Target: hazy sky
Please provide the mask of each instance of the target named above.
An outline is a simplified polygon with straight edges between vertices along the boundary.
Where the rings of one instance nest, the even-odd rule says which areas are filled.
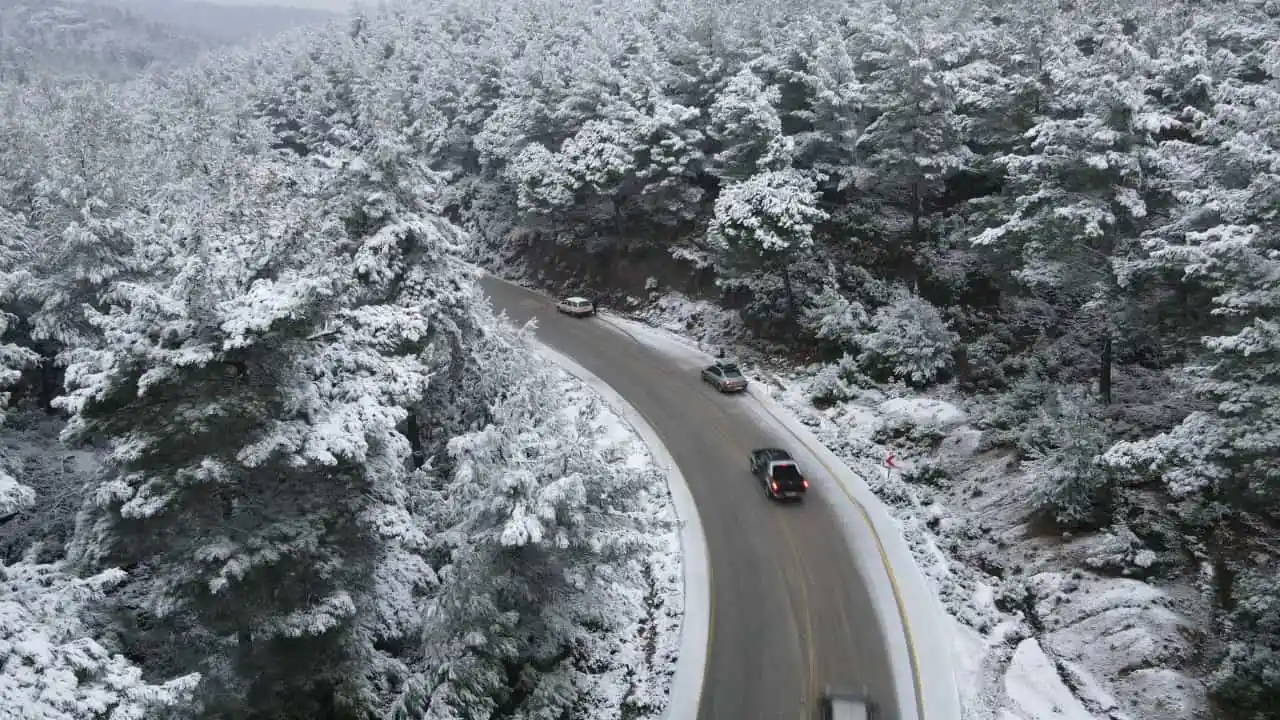
[[[353,0],[203,0],[208,2],[225,5],[265,5],[288,6],[326,10],[342,12],[350,8]],[[367,1],[363,4],[374,4]]]

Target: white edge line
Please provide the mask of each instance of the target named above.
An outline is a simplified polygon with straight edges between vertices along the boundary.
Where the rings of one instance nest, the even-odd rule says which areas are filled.
[[[541,353],[599,393],[615,412],[639,434],[659,467],[664,471],[677,516],[679,520],[684,602],[676,667],[670,686],[667,704],[662,717],[666,720],[693,720],[697,717],[709,653],[710,615],[710,594],[708,550],[700,518],[690,490],[680,470],[653,429],[638,411],[608,384],[570,358],[538,340],[533,335],[532,340]]]

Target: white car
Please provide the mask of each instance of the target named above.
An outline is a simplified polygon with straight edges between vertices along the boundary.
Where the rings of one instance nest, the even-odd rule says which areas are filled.
[[[748,381],[736,364],[719,361],[714,364],[703,369],[700,374],[702,380],[709,383],[722,393],[745,391],[748,385]]]
[[[865,693],[860,693],[833,691],[828,688],[824,693],[822,701],[822,720],[875,720],[879,717],[878,708],[870,700]]]
[[[563,299],[556,303],[556,307],[559,312],[573,316],[582,317],[592,315],[594,311],[591,301],[584,298],[575,296]]]

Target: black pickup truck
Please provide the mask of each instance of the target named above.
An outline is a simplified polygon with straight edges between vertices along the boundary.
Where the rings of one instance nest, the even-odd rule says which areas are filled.
[[[791,454],[784,450],[776,448],[760,448],[752,451],[750,455],[750,470],[762,482],[767,497],[778,500],[788,499],[800,500],[808,489],[809,483],[802,473]]]

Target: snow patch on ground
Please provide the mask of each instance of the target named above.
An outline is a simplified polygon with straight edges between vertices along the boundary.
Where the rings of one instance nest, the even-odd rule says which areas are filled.
[[[964,412],[954,405],[945,401],[927,398],[903,398],[890,399],[880,404],[878,410],[880,415],[899,420],[904,420],[916,425],[929,425],[941,428],[954,426],[964,422],[966,417]]]
[[[605,653],[584,662],[581,688],[586,698],[576,717],[604,720],[615,718],[642,720],[661,718],[666,708],[679,650],[682,619],[684,615],[683,572],[679,527],[670,491],[664,482],[647,489],[644,504],[647,524],[658,532],[658,547],[638,565],[629,592],[634,602],[622,606],[629,614],[594,645]],[[599,403],[600,446],[629,467],[640,469],[659,466],[640,436],[595,390],[561,369],[562,392],[573,409],[584,407],[593,399]]]
[[[956,622],[951,644],[967,718],[992,720],[1185,720],[1204,713],[1204,688],[1181,669],[1191,661],[1187,608],[1176,590],[1116,576],[1114,556],[1126,552],[1126,540],[1117,533],[1069,538],[1038,537],[1029,524],[1028,480],[1004,454],[979,452],[981,437],[958,404],[939,397],[918,397],[904,387],[846,388],[849,397],[819,409],[813,401],[822,366],[789,367],[734,342],[741,335],[731,324],[700,321],[709,312],[679,296],[646,311],[624,327],[636,338],[685,365],[693,365],[688,349],[726,353],[869,484],[895,515],[921,569]],[[943,462],[965,468],[958,476],[937,471]],[[892,451],[899,469],[887,472],[882,461]],[[1127,564],[1141,566],[1141,558],[1131,557]],[[696,316],[682,320],[681,308]]]
[[[1028,720],[1092,720],[1092,716],[1058,677],[1056,670],[1038,642],[1032,639],[1026,639],[1021,642],[1014,653],[1004,679],[1005,690],[1017,712],[1010,712],[1008,708],[1002,709],[1001,714],[1003,718],[1024,718]]]

